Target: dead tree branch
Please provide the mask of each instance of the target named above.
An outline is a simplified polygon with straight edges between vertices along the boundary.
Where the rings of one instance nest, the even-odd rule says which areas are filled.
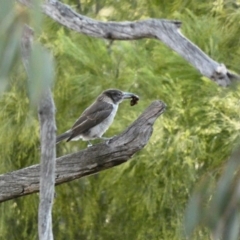
[[[42,11],[48,16],[57,22],[68,28],[80,33],[97,38],[102,38],[112,40],[133,40],[145,38],[153,38],[161,41],[173,50],[175,51],[192,65],[203,75],[209,78],[221,86],[227,86],[235,79],[239,79],[239,76],[232,73],[226,68],[224,64],[219,63],[213,60],[194,44],[180,33],[181,21],[173,21],[157,19],[151,19],[132,22],[104,22],[95,20],[79,14],[74,11],[68,6],[56,0],[49,0],[44,4],[42,6]],[[27,6],[31,7],[31,0],[16,0],[19,2]]]
[[[55,143],[56,141],[55,108],[50,88],[49,87],[42,92],[42,97],[39,103],[39,110],[38,108],[39,115],[41,138],[41,167],[39,171],[40,173],[40,199],[38,217],[38,231],[40,240],[53,240],[52,225],[52,208],[54,195],[55,177],[55,170],[56,148]],[[32,29],[25,25],[23,32],[22,41],[22,59],[27,72],[29,74],[29,56],[31,51],[31,47],[34,33]]]
[[[148,142],[153,130],[153,125],[155,121],[165,110],[165,104],[160,101],[155,101],[139,116],[137,120],[130,125],[125,131],[111,140],[108,145],[105,143],[98,144],[78,152],[57,158],[56,163],[56,167],[55,184],[57,185],[90,175],[121,164],[129,160],[134,154],[142,149]],[[0,202],[2,202],[19,197],[34,193],[39,191],[40,165],[34,165],[29,167],[5,174],[0,175]]]

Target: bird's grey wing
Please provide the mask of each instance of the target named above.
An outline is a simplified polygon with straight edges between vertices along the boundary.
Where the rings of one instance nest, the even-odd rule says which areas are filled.
[[[72,128],[72,133],[70,137],[69,137],[67,141],[69,141],[73,138],[81,134],[86,132],[90,129],[97,125],[105,119],[111,114],[113,107],[112,105],[106,102],[95,102],[95,103],[85,110],[78,120],[75,123]]]

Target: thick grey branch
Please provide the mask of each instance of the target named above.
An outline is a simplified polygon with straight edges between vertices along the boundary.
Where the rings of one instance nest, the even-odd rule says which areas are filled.
[[[56,139],[55,111],[55,107],[50,88],[49,88],[42,94],[42,98],[39,104],[39,110],[38,108],[40,125],[41,137],[41,153],[40,186],[40,199],[38,219],[38,224],[39,240],[53,240],[52,225],[52,210],[54,195],[55,178],[56,154],[56,145],[55,147]]]
[[[50,89],[48,88],[42,93],[42,97],[39,103],[39,116],[41,136],[41,153],[40,186],[40,200],[39,209],[38,222],[39,240],[53,240],[52,227],[52,209],[54,194],[55,176],[55,172],[56,147],[55,145],[56,139],[55,112],[55,108]],[[31,51],[31,47],[34,33],[32,29],[27,26],[25,26],[23,30],[22,43],[22,57],[24,65],[28,74],[29,71],[29,56]]]
[[[105,143],[98,144],[78,152],[57,158],[56,163],[56,170],[55,183],[56,185],[96,173],[123,163],[129,160],[132,156],[134,154],[142,149],[148,142],[153,130],[153,125],[155,121],[165,110],[165,104],[160,101],[155,101],[139,116],[140,117],[122,133],[111,140],[108,145]],[[6,201],[15,198],[34,193],[39,191],[40,165],[34,165],[29,167],[5,174],[0,175],[0,202]]]
[[[214,81],[221,86],[226,86],[230,84],[232,80],[239,79],[239,76],[230,73],[223,63],[221,64],[213,60],[194,44],[180,33],[181,21],[174,21],[155,19],[151,19],[133,22],[107,22],[97,21],[79,14],[74,11],[68,6],[56,0],[50,0],[41,6],[44,13],[57,22],[70,29],[89,36],[114,40],[131,40],[145,38],[154,38],[161,41],[179,54],[197,69],[198,69],[200,73]],[[32,0],[16,0],[30,7],[31,1]]]

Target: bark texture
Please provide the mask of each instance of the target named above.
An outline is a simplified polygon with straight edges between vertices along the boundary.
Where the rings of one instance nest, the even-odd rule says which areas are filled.
[[[40,240],[53,240],[52,225],[52,212],[53,202],[55,190],[54,191],[55,183],[56,154],[56,136],[55,113],[55,108],[54,103],[50,89],[46,89],[44,93],[42,94],[42,98],[39,104],[39,115],[41,138],[41,154],[40,177],[40,199],[38,215],[38,231]]]
[[[104,142],[78,152],[67,155],[57,158],[56,163],[55,185],[56,185],[71,181],[76,179],[96,173],[123,163],[129,160],[134,154],[142,149],[148,142],[153,130],[153,125],[155,121],[164,111],[166,106],[162,101],[154,101],[124,132],[114,138],[107,144]],[[0,175],[0,202],[6,201],[12,199],[34,193],[39,191],[40,169],[40,165],[35,165],[6,174]]]

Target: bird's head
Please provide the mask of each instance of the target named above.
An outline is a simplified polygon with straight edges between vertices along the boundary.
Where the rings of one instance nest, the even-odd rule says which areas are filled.
[[[106,101],[116,104],[122,103],[121,102],[125,99],[132,99],[133,97],[137,97],[138,99],[138,96],[132,93],[126,92],[120,91],[122,90],[112,89],[107,89],[109,90],[105,90],[101,95],[103,96],[103,100]]]

